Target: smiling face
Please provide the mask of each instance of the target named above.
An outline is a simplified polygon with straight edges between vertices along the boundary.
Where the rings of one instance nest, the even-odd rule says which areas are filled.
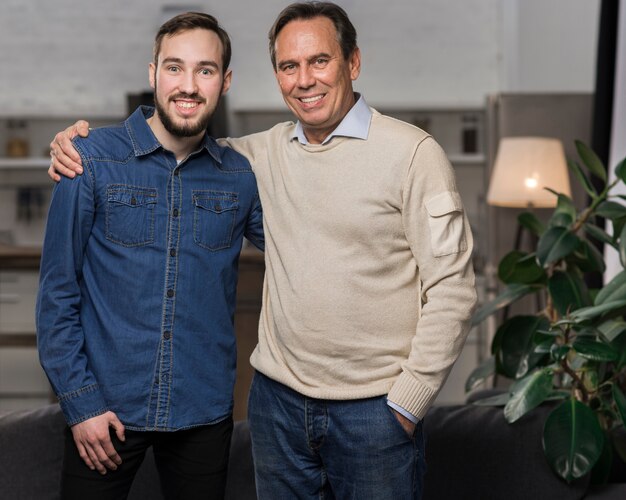
[[[157,131],[165,132],[175,137],[193,137],[200,136],[204,133],[221,97],[229,88],[231,79],[230,69],[225,75],[222,65],[222,43],[215,32],[204,29],[191,29],[165,37],[162,41],[156,63],[150,63],[150,83],[155,92],[156,111],[155,115]]]
[[[360,72],[360,54],[358,47],[346,61],[343,56],[337,37],[337,32],[331,20],[322,16],[307,20],[301,19],[291,21],[282,28],[276,39],[276,77],[286,104],[300,121],[309,142],[319,144],[334,130],[355,103],[352,81],[356,79]]]

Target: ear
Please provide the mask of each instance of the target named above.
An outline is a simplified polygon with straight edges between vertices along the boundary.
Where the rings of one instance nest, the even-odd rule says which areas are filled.
[[[357,46],[350,57],[349,62],[350,72],[350,76],[353,81],[357,79],[360,73],[361,67],[361,57],[360,50]]]
[[[156,66],[152,61],[149,65],[149,79],[150,87],[155,90],[156,82]]]
[[[223,79],[221,95],[223,95],[227,93],[230,87],[232,79],[232,70],[228,69]]]

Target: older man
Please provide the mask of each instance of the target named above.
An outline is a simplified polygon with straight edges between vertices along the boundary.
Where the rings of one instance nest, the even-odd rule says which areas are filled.
[[[422,130],[376,112],[352,88],[359,74],[361,58],[353,26],[343,9],[329,2],[294,3],[282,11],[270,31],[270,53],[275,75],[286,104],[299,121],[279,124],[267,131],[226,142],[249,159],[257,178],[264,214],[266,274],[258,344],[250,360],[257,371],[250,391],[249,416],[259,496],[263,498],[420,498],[424,463],[421,419],[431,405],[462,348],[476,299],[471,261],[472,238],[448,159],[434,139]],[[84,122],[57,135],[51,146],[55,158],[49,174],[77,168],[67,137],[87,133]]]

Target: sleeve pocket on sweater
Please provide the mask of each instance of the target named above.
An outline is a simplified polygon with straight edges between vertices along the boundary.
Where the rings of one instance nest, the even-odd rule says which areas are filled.
[[[431,247],[435,257],[453,254],[465,251],[467,248],[467,244],[464,226],[464,222],[462,202],[458,193],[446,191],[441,193],[426,201],[425,205],[429,216],[428,218],[431,236]]]

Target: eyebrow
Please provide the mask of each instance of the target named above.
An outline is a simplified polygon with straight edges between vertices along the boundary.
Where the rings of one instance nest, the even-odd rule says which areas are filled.
[[[214,68],[218,70],[220,69],[218,63],[212,60],[205,60],[203,61],[199,61],[196,65],[196,67],[204,67],[209,66]],[[180,58],[172,57],[168,57],[163,60],[161,64],[171,63],[184,64],[184,60]]]
[[[313,61],[318,58],[325,58],[330,59],[333,57],[329,54],[324,52],[319,53],[315,54],[307,59],[307,63]],[[277,67],[280,68],[286,65],[294,64],[298,64],[296,60],[289,59],[287,60],[280,61],[277,63]]]

